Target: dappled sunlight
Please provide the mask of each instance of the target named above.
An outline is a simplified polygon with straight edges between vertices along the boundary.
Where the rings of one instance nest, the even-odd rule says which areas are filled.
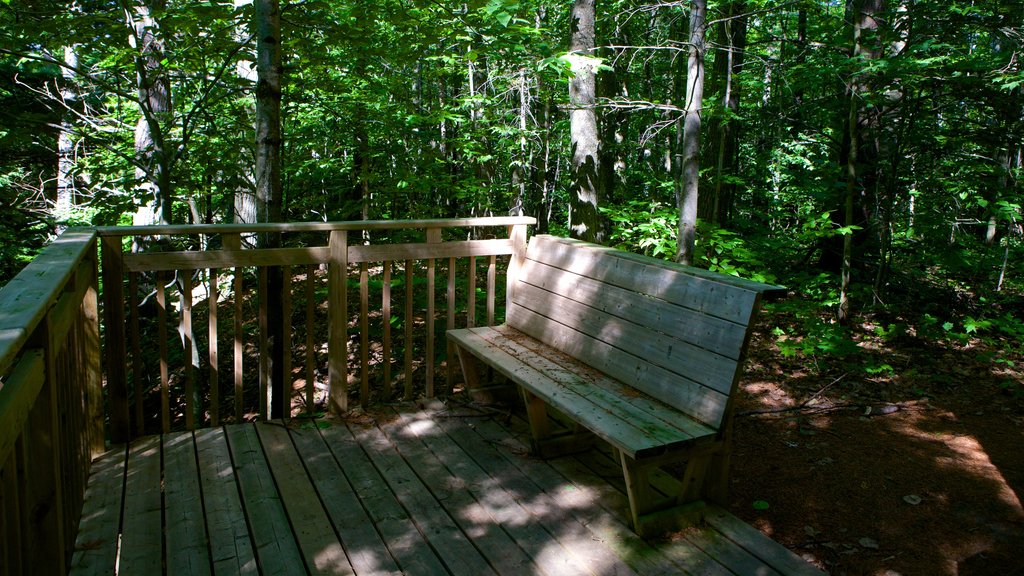
[[[761,381],[748,384],[744,386],[744,390],[750,395],[765,409],[781,409],[788,408],[798,405],[797,401],[786,388],[776,383],[767,381]]]
[[[1022,519],[1024,519],[1024,509],[1019,498],[1002,473],[993,463],[981,442],[971,435],[952,431],[926,430],[920,427],[920,417],[914,417],[903,423],[899,423],[894,426],[900,433],[925,443],[940,445],[939,453],[934,457],[934,462],[941,467],[955,470],[974,476],[979,480],[989,482],[995,487],[993,495]]]

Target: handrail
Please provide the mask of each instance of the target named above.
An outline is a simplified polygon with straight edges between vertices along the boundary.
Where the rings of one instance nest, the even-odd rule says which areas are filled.
[[[0,573],[61,573],[70,559],[91,459],[104,450],[103,399],[101,381],[97,289],[96,233],[87,229],[69,229],[0,290],[0,495],[0,516],[5,519],[4,549],[0,559]]]
[[[504,226],[536,225],[536,217],[504,216],[502,217],[486,217],[443,219],[403,220],[371,220],[357,221],[224,224],[164,225],[138,226],[117,226],[97,227],[96,232],[101,236],[181,235],[204,234],[235,234],[239,233],[292,232],[367,231],[443,228],[494,227]]]
[[[93,245],[96,233],[92,230],[73,227],[60,236],[0,290],[0,374],[4,374],[24,346],[26,341],[52,307],[79,265]]]
[[[402,387],[393,391],[409,399],[416,393],[433,397],[435,375],[446,355],[435,343],[435,331],[476,323],[480,313],[493,323],[499,290],[496,257],[507,257],[510,270],[520,265],[525,252],[527,226],[536,223],[532,217],[501,217],[434,220],[180,226],[71,228],[59,237],[0,291],[0,521],[5,527],[0,559],[0,574],[63,573],[72,552],[92,457],[105,450],[105,440],[120,444],[145,431],[142,389],[137,379],[149,370],[141,361],[145,332],[140,330],[140,282],[149,274],[158,305],[152,325],[158,341],[165,431],[168,425],[168,325],[176,314],[181,342],[177,356],[193,358],[192,306],[204,298],[209,320],[206,363],[210,413],[204,414],[195,397],[203,396],[191,361],[185,362],[176,411],[186,413],[185,428],[218,424],[218,314],[222,283],[233,301],[236,391],[242,390],[243,344],[258,350],[260,385],[264,386],[268,348],[265,326],[272,307],[279,307],[285,318],[301,318],[291,310],[304,290],[305,318],[297,323],[303,333],[308,406],[312,410],[312,381],[321,382],[318,354],[326,343],[328,398],[332,410],[346,410],[350,382],[363,405],[369,400],[370,353],[376,354],[384,398],[390,397],[392,381]],[[126,237],[222,234],[222,249],[186,250],[134,254],[123,250]],[[324,245],[271,249],[241,249],[242,234],[265,233],[327,233]],[[400,243],[349,242],[350,231],[421,230],[423,237]],[[441,231],[453,228],[505,228],[508,237],[467,240],[454,233],[446,240]],[[274,266],[299,272],[285,274],[281,302],[268,302],[266,286]],[[259,299],[258,342],[245,332],[242,301]],[[102,373],[99,311],[100,247],[102,251],[105,369]],[[318,315],[327,308],[326,342],[318,341]],[[400,319],[404,336],[392,338],[392,319]],[[267,417],[264,387],[259,391],[261,417]],[[372,343],[370,333],[374,321],[382,335]],[[243,405],[236,393],[235,416],[240,419]],[[285,374],[291,374],[291,354],[285,355]],[[176,312],[168,302],[177,295],[180,308]],[[166,272],[174,272],[178,283],[167,283]],[[396,292],[392,311],[392,285],[405,288]],[[198,296],[194,280],[206,283]],[[326,280],[316,265],[327,265]],[[412,288],[426,285],[426,296]],[[448,387],[454,380],[448,364]]]
[[[494,319],[497,275],[495,257],[512,256],[509,266],[516,266],[526,247],[526,227],[536,223],[532,217],[488,217],[431,220],[189,225],[97,228],[102,243],[106,337],[107,376],[111,437],[121,440],[147,432],[183,426],[187,429],[220,423],[224,417],[240,420],[246,412],[268,418],[275,393],[269,360],[273,337],[267,331],[270,316],[279,312],[305,341],[305,357],[296,357],[296,365],[305,365],[305,373],[292,377],[292,353],[276,358],[288,383],[306,388],[305,406],[312,414],[316,385],[327,386],[327,407],[334,412],[347,411],[350,383],[364,406],[371,396],[371,363],[384,398],[392,396],[392,366],[400,367],[405,399],[417,393],[435,396],[435,368],[447,366],[446,388],[453,380],[446,348],[435,347],[437,320],[455,328],[457,309],[473,310],[464,321],[475,323],[477,274],[484,286],[487,321]],[[124,249],[128,237],[219,235],[222,241],[202,249],[168,249],[175,242],[165,243],[151,252],[129,252]],[[242,236],[266,232],[301,234],[284,247],[242,249]],[[502,228],[507,237],[466,240],[461,231],[446,239],[443,230]],[[269,302],[272,293],[266,288],[272,269],[294,270],[283,275],[282,301]],[[156,303],[155,331],[147,336],[139,305],[143,298]],[[258,332],[249,334],[240,318],[258,300]],[[194,331],[194,304],[205,310],[209,320],[208,337]],[[380,243],[350,240],[350,232],[375,231]],[[245,349],[256,349],[258,383],[253,391],[249,356]],[[418,231],[401,242],[391,242],[383,231]],[[393,294],[405,306],[392,310],[392,284],[405,286],[405,292]],[[426,276],[426,304],[420,291],[414,296],[412,286]],[[180,344],[169,339],[171,317],[176,317]],[[305,302],[305,319],[293,313],[292,300]],[[403,332],[396,340],[391,333],[392,320],[402,321]],[[283,333],[284,350],[292,350],[292,330]],[[347,287],[358,275],[359,295],[349,295]],[[477,258],[487,259],[486,279],[477,269]],[[441,300],[447,315],[439,319],[435,300]],[[220,316],[232,316],[236,324],[220,326]],[[447,287],[435,285],[440,271],[447,280]],[[465,295],[465,303],[456,303],[456,286]],[[328,326],[323,340],[316,332],[321,325]],[[257,399],[259,405],[248,405],[238,398]],[[390,356],[400,341],[402,356]],[[326,343],[326,361],[316,356]],[[221,380],[221,372],[230,373],[231,384]],[[315,318],[326,307],[327,318]],[[327,266],[326,278],[316,267]],[[234,365],[221,361],[230,354]]]

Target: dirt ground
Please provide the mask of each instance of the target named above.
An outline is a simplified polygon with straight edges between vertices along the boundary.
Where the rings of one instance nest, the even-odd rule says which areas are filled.
[[[812,365],[808,358],[783,359],[774,349],[765,326],[752,346],[737,408],[730,508],[737,515],[833,575],[1024,575],[1024,401],[1007,390],[1006,382],[1024,383],[1020,369],[990,362],[979,343],[936,348],[911,339],[883,352],[895,370],[877,379],[852,366]]]

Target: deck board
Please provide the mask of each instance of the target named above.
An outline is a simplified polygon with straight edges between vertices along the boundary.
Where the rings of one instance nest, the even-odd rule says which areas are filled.
[[[195,574],[429,574],[476,575],[491,574],[588,574],[601,575],[816,573],[812,567],[725,512],[713,509],[707,525],[670,541],[644,541],[628,527],[621,474],[607,454],[600,452],[545,461],[526,456],[525,422],[459,406],[450,410],[379,410],[356,421],[326,420],[241,424],[142,438],[104,454],[94,464],[71,572],[76,575],[104,573],[160,575]]]

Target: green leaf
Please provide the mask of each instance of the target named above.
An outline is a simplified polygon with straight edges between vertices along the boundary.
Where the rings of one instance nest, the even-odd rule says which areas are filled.
[[[753,509],[761,511],[768,510],[770,506],[768,502],[764,500],[755,500],[752,504]]]

